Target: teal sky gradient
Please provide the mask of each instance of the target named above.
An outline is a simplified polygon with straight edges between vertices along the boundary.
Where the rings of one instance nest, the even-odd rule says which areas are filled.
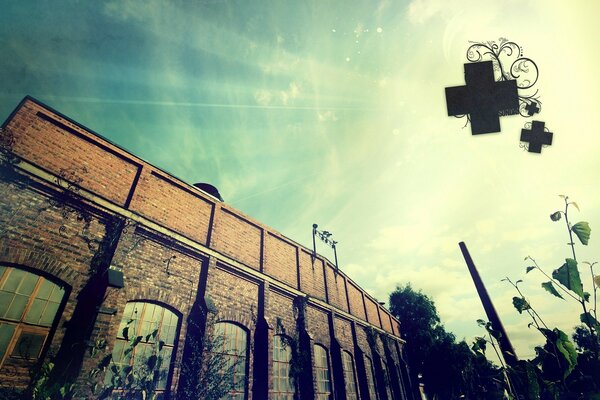
[[[226,202],[309,247],[313,222],[334,233],[338,241],[340,267],[373,295],[384,301],[397,284],[411,283],[432,296],[447,327],[463,339],[482,333],[474,321],[485,316],[457,245],[465,240],[521,357],[531,356],[541,337],[527,328],[528,321],[511,307],[512,289],[499,281],[506,276],[520,280],[527,265],[522,258],[531,254],[549,271],[559,266],[569,254],[565,226],[550,221],[548,215],[562,206],[558,194],[570,194],[582,210],[571,218],[589,221],[593,231],[590,246],[578,249],[580,260],[597,260],[600,211],[598,108],[600,104],[600,62],[598,48],[600,3],[589,1],[489,1],[463,0],[361,1],[125,1],[34,1],[6,2],[0,14],[0,116],[6,117],[27,93],[148,161],[190,183],[208,182],[218,187]],[[554,143],[538,156],[519,149],[519,133],[526,120],[516,116],[501,118],[502,133],[472,136],[464,121],[446,116],[444,87],[464,84],[463,65],[469,40],[486,41],[504,37],[517,42],[540,67],[539,91],[544,106],[539,116],[554,133]],[[577,308],[542,292],[540,276],[527,276],[523,288],[549,324],[557,324],[566,329],[578,323]]]

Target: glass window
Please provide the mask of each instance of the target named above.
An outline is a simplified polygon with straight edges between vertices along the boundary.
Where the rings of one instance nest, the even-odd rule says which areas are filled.
[[[65,295],[65,289],[41,276],[28,271],[11,267],[0,266],[0,366],[7,357],[35,360],[39,357],[45,343],[51,327],[56,319],[58,310]]]
[[[326,348],[318,344],[314,344],[314,365],[317,384],[317,400],[329,400],[331,397],[331,382],[329,370],[328,354]]]
[[[372,362],[370,358],[365,356],[365,365],[367,380],[367,384],[370,398],[374,400],[378,400],[378,396],[375,385],[375,381],[374,376],[375,376]]]
[[[295,388],[290,377],[290,364],[292,353],[290,345],[285,343],[285,337],[277,334],[273,339],[273,363],[272,367],[273,387],[271,393],[271,397],[276,400],[293,400],[295,391]]]
[[[247,362],[247,343],[248,339],[246,331],[239,326],[228,322],[219,322],[214,324],[214,330],[215,338],[223,338],[217,343],[218,347],[214,350],[225,357],[226,361],[223,365],[222,374],[229,372],[233,367],[232,382],[233,389],[225,396],[221,399],[234,400],[242,400],[246,398],[247,386],[246,378]]]
[[[179,317],[168,309],[157,304],[146,302],[128,302],[125,307],[113,349],[113,362],[122,369],[127,366],[132,366],[134,376],[138,374],[134,371],[149,372],[146,363],[149,357],[156,355],[157,349],[156,343],[161,340],[164,344],[158,355],[163,359],[157,372],[156,393],[159,397],[166,390],[168,378],[172,368],[173,349],[175,345],[177,328],[179,321]],[[142,335],[142,340],[132,349],[122,332],[128,327],[127,336],[131,339]],[[105,383],[109,384],[113,377],[110,368],[105,378]],[[151,336],[156,330],[156,336]]]
[[[346,400],[357,400],[358,398],[356,387],[355,371],[354,366],[353,358],[351,354],[346,351],[342,351],[342,357],[343,371],[345,384],[346,394]]]

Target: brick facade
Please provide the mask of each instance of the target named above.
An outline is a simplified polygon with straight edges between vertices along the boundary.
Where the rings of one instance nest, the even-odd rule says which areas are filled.
[[[114,345],[127,302],[140,301],[159,305],[177,315],[178,321],[173,347],[174,356],[167,383],[167,398],[182,398],[179,374],[189,355],[190,336],[203,331],[204,318],[196,317],[206,311],[216,314],[217,319],[241,327],[247,339],[246,399],[267,399],[272,389],[272,345],[274,335],[283,334],[299,339],[298,348],[314,359],[313,344],[323,345],[328,352],[333,400],[346,398],[340,356],[345,351],[352,356],[356,373],[359,398],[368,400],[364,356],[373,361],[377,375],[379,399],[412,399],[402,356],[403,341],[400,337],[400,322],[340,270],[336,270],[328,260],[213,197],[129,153],[34,99],[27,97],[6,121],[1,132],[0,227],[0,266],[31,271],[65,288],[66,293],[44,344],[40,359],[54,355],[66,365],[64,373],[79,381],[98,362],[85,351],[90,342],[106,338],[110,350]],[[33,361],[14,358],[7,352],[0,361],[0,385],[25,386]],[[124,285],[121,289],[107,284],[108,269],[122,272]],[[312,376],[312,382],[301,386],[299,396],[303,399],[314,399],[316,376]],[[387,363],[391,380],[382,376],[382,362]],[[307,364],[303,380],[311,380],[311,366]]]

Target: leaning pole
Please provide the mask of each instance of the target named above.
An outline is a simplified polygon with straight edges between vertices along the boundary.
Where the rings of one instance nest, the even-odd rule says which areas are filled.
[[[469,270],[482,303],[488,318],[491,323],[493,329],[501,333],[501,335],[498,341],[502,355],[507,365],[512,367],[516,367],[518,360],[512,345],[509,339],[491,300],[483,283],[464,242],[460,242],[459,246]]]

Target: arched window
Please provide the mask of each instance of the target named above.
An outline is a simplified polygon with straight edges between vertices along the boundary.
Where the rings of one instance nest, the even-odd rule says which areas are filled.
[[[219,322],[214,324],[214,334],[215,338],[219,338],[217,344],[215,351],[224,356],[225,360],[223,367],[222,374],[231,373],[232,385],[233,389],[222,399],[235,400],[239,399],[242,400],[246,398],[247,388],[246,370],[248,361],[247,356],[248,339],[247,332],[239,326],[228,322]]]
[[[317,400],[329,400],[331,396],[331,382],[329,368],[328,354],[326,348],[318,344],[314,344],[314,365],[317,383]]]
[[[39,275],[21,269],[4,266],[0,266],[0,367],[7,358],[15,358],[35,360],[41,353],[65,295],[65,289]]]
[[[274,400],[293,400],[295,391],[295,388],[290,377],[290,364],[292,353],[290,345],[284,342],[286,337],[279,335],[275,335],[273,338],[273,361],[272,370],[273,386],[271,394]]]
[[[366,371],[367,383],[369,393],[369,397],[373,400],[378,400],[378,396],[375,384],[375,376],[372,362],[369,357],[365,356],[365,367]]]
[[[354,366],[353,358],[351,354],[346,351],[342,351],[342,357],[343,371],[345,384],[346,394],[346,400],[357,400],[358,398],[356,387],[355,371]]]
[[[173,352],[177,336],[177,331],[179,323],[179,317],[168,309],[157,304],[148,302],[127,302],[124,311],[113,350],[113,361],[122,371],[131,365],[134,376],[143,376],[149,372],[147,364],[149,358],[154,355],[161,357],[161,362],[155,372],[155,385],[156,393],[159,394],[167,389],[167,382],[172,369]],[[111,382],[113,375],[109,368],[105,381],[108,385]],[[131,340],[139,336],[143,337],[141,341],[132,347]],[[123,333],[127,327],[127,338]],[[163,342],[162,346],[156,345]]]

